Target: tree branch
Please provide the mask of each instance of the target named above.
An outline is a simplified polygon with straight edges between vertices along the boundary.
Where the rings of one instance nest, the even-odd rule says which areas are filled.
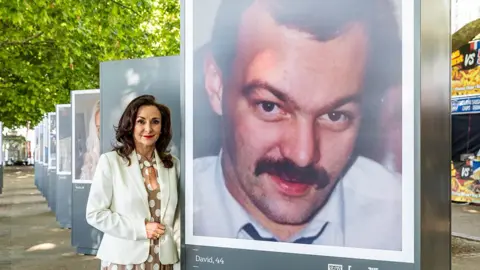
[[[37,45],[40,46],[46,45],[50,46],[55,43],[55,40],[54,40],[48,39],[50,40],[46,40],[37,42],[29,42],[21,45],[32,46],[30,45],[37,46]]]
[[[27,43],[34,39],[35,39],[43,35],[43,32],[40,32],[36,34],[21,41],[8,41],[8,40],[1,43],[0,42],[0,47],[4,46],[15,45],[22,45]]]

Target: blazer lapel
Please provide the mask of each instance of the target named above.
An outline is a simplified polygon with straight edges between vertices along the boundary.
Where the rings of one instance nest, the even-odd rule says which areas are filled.
[[[161,218],[163,222],[163,218],[164,219],[169,199],[170,195],[170,185],[169,176],[170,170],[164,167],[156,150],[155,152],[155,156],[157,168],[158,175],[157,177],[157,181],[160,187],[161,207]]]
[[[131,165],[126,168],[128,169],[126,169],[130,176],[134,184],[135,188],[140,196],[147,210],[149,209],[148,202],[148,194],[144,185],[144,181],[143,181],[139,164],[139,160],[138,160],[136,151],[134,150],[130,155],[129,157],[131,161]]]

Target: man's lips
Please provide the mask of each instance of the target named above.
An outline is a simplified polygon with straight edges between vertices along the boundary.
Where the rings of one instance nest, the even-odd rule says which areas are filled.
[[[279,191],[285,195],[289,196],[290,197],[300,197],[306,194],[308,191],[313,185],[302,183],[290,181],[284,179],[276,175],[268,174],[267,174],[273,181],[276,185]]]

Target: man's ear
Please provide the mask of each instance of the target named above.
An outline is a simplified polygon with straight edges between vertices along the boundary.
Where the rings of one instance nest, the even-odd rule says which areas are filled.
[[[222,102],[223,86],[221,70],[218,67],[211,53],[207,53],[205,57],[204,64],[205,84],[205,88],[209,98],[210,104],[214,112],[218,114],[218,115],[222,115]]]

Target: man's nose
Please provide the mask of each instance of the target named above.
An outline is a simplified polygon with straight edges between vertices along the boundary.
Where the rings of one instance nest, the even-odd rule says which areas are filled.
[[[282,142],[280,147],[282,155],[295,163],[298,167],[305,167],[317,163],[320,157],[319,145],[315,127],[315,124],[305,120],[300,120],[287,131]]]

